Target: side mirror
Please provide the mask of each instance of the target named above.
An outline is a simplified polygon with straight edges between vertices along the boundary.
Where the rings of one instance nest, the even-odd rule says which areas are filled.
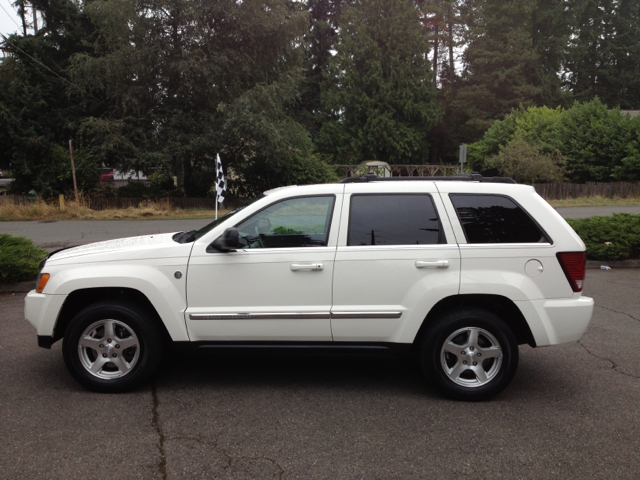
[[[212,242],[206,249],[207,253],[227,252],[236,251],[237,248],[239,248],[239,237],[238,230],[234,227],[225,229],[222,235]]]

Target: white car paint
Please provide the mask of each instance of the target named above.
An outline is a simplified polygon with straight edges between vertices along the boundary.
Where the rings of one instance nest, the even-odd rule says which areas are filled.
[[[31,291],[25,299],[25,316],[41,336],[53,336],[61,309],[69,295],[80,288],[123,287],[141,291],[153,305],[174,341],[330,341],[412,343],[429,310],[441,299],[461,294],[489,294],[503,296],[513,301],[524,315],[538,347],[580,339],[592,316],[593,300],[573,292],[555,256],[559,252],[585,251],[584,244],[563,219],[529,186],[470,182],[440,182],[426,181],[302,186],[278,189],[223,222],[194,242],[181,245],[172,239],[173,234],[154,235],[96,243],[59,252],[48,259],[43,272],[52,275],[42,294]],[[434,245],[347,247],[347,232],[350,196],[355,193],[413,192],[430,194],[438,211],[447,243]],[[229,227],[235,226],[265,207],[288,197],[332,194],[336,197],[327,247],[248,249],[225,253],[207,253],[207,247]],[[468,244],[450,199],[449,193],[490,193],[507,195],[516,200],[544,229],[553,243],[501,245]],[[543,271],[533,279],[525,266],[532,260],[539,262]],[[447,268],[418,268],[416,262],[446,262]],[[323,269],[292,271],[292,265],[322,264]]]

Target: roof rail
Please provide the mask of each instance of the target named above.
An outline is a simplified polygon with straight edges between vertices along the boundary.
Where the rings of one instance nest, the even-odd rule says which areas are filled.
[[[346,178],[338,183],[362,183],[384,181],[473,181],[487,183],[516,183],[514,180],[508,177],[483,177],[480,173],[472,172],[474,173],[463,175],[441,176],[427,176],[405,177],[379,177],[373,173],[369,173],[363,176]]]

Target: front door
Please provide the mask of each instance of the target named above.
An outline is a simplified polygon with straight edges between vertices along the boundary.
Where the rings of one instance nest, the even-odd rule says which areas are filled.
[[[331,341],[330,315],[333,271],[337,237],[337,220],[339,215],[342,186],[336,186],[334,194],[280,199],[236,225],[242,247],[235,252],[223,253],[206,253],[205,248],[194,248],[189,265],[187,290],[188,306],[186,318],[191,341]]]

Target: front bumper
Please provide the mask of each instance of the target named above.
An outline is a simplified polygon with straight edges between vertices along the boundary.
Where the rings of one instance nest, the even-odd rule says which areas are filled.
[[[594,305],[593,298],[581,296],[568,299],[539,300],[527,302],[516,302],[527,319],[537,346],[545,346],[577,341],[582,337],[590,322],[593,313]]]
[[[55,326],[62,307],[68,295],[56,295],[42,294],[32,290],[26,296],[24,302],[24,314],[26,321],[36,329],[38,337],[54,337]],[[39,345],[48,348],[45,340],[44,344],[39,338]]]

